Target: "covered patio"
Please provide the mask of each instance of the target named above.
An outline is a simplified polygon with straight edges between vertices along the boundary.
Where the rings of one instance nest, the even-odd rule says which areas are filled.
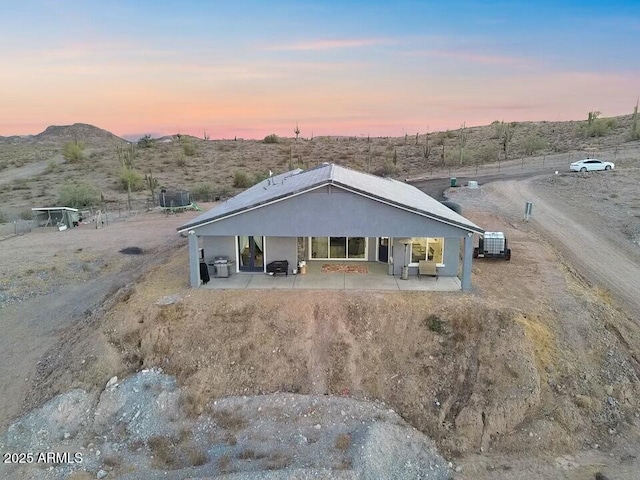
[[[387,275],[387,265],[377,262],[332,262],[336,265],[348,265],[352,263],[359,267],[366,266],[367,273],[351,273],[329,272],[323,267],[332,263],[324,261],[309,261],[307,265],[306,274],[270,275],[263,273],[242,273],[234,274],[226,278],[211,278],[209,282],[200,287],[213,290],[223,289],[318,289],[341,290],[429,291],[460,291],[461,285],[459,278],[455,277],[420,277],[412,276],[405,280],[399,276]]]

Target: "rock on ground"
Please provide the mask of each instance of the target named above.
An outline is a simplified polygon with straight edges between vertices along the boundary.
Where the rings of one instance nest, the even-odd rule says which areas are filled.
[[[0,466],[0,478],[48,480],[73,480],[93,478],[115,478],[136,480],[206,478],[284,480],[319,478],[334,479],[404,479],[445,480],[451,478],[451,471],[431,440],[408,424],[396,413],[383,405],[341,397],[279,393],[261,396],[200,399],[206,404],[202,414],[195,414],[174,378],[157,369],[142,371],[119,382],[110,382],[97,398],[81,390],[74,390],[60,395],[13,423],[0,438],[0,448],[3,452],[36,451],[65,452],[69,455],[80,454],[83,462],[69,461],[69,457],[59,457],[56,461]]]

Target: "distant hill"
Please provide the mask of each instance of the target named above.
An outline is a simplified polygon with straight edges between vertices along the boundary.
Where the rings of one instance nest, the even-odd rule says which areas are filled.
[[[632,115],[625,115],[612,118],[598,118],[590,124],[585,120],[554,122],[494,122],[490,125],[469,127],[438,132],[418,132],[400,137],[323,136],[310,138],[277,137],[273,143],[260,140],[207,140],[184,134],[167,135],[135,148],[135,168],[140,179],[133,193],[133,199],[146,202],[150,195],[143,177],[152,173],[159,186],[177,190],[190,190],[198,201],[221,198],[237,193],[242,189],[237,179],[246,177],[248,185],[266,176],[269,171],[281,173],[296,168],[309,168],[324,162],[332,162],[349,168],[402,179],[421,177],[439,170],[449,175],[453,169],[474,167],[481,170],[484,165],[506,160],[521,159],[522,168],[526,162],[545,162],[545,156],[563,155],[567,161],[573,152],[577,156],[602,156],[604,160],[619,161],[618,152],[625,159],[640,149],[640,141],[631,141]],[[85,184],[105,197],[126,201],[127,193],[122,185],[121,148],[128,141],[102,129],[88,124],[77,123],[64,126],[51,126],[37,135],[0,137],[0,183],[4,180],[0,195],[0,219],[4,211],[6,219],[25,212],[35,204],[57,204],[62,186],[75,182]],[[62,156],[65,143],[75,140],[84,143],[84,158],[79,162],[66,162]]]
[[[31,137],[31,140],[55,143],[60,143],[76,139],[89,143],[107,141],[116,141],[121,142],[126,141],[110,132],[92,125],[80,123],[76,123],[72,125],[60,126],[54,125],[47,127],[45,131]]]

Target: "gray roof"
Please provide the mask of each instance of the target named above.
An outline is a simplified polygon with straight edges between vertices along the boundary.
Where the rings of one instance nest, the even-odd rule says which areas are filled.
[[[37,207],[30,210],[35,211],[60,211],[64,210],[67,211],[78,212],[78,209],[73,208],[69,207]]]
[[[325,163],[314,168],[303,170],[298,169],[264,180],[206,212],[178,228],[178,231],[183,231],[207,224],[237,213],[284,199],[303,192],[327,185],[334,185],[383,202],[418,213],[425,216],[454,225],[463,229],[480,233],[485,232],[481,228],[433,198],[409,184],[385,177],[381,177],[349,169],[338,165]]]

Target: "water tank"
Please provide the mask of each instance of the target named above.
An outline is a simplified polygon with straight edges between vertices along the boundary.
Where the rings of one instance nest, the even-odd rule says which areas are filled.
[[[487,254],[492,255],[498,255],[505,251],[505,236],[503,232],[485,232],[483,237],[484,243],[484,250]]]

